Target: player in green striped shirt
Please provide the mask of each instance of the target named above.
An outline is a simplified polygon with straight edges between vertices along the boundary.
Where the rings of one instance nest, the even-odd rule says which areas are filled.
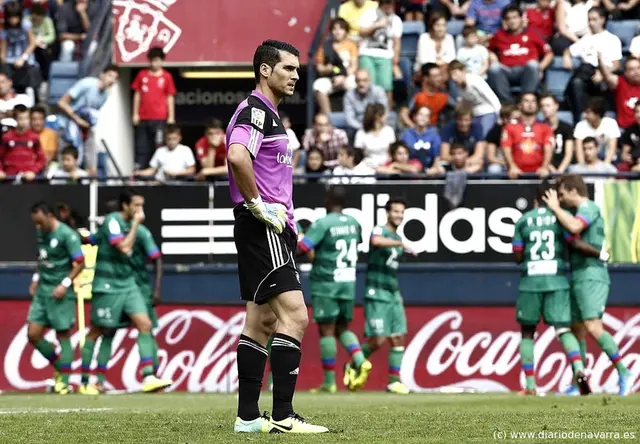
[[[353,217],[343,213],[346,203],[346,189],[337,185],[329,190],[325,198],[326,216],[315,221],[309,228],[298,245],[300,252],[306,253],[313,265],[310,274],[310,290],[312,301],[314,321],[319,325],[321,360],[324,373],[324,382],[316,391],[333,393],[337,391],[335,371],[337,352],[337,337],[349,355],[365,382],[371,368],[371,363],[364,358],[357,336],[348,327],[352,319],[355,301],[356,279],[356,266],[358,258],[358,246],[362,241],[362,230],[359,222]],[[345,372],[345,385],[349,385],[349,368]]]
[[[102,335],[104,329],[116,328],[128,319],[132,322],[138,331],[138,345],[141,361],[142,372],[144,377],[142,386],[143,392],[152,392],[168,387],[172,382],[158,379],[155,375],[153,364],[153,348],[152,326],[144,299],[136,282],[131,260],[137,237],[138,229],[144,220],[144,197],[133,190],[127,190],[120,195],[120,212],[109,213],[93,238],[98,249],[94,279],[92,285],[92,297],[91,328],[86,338],[82,353],[82,385],[78,391],[82,394],[98,394],[100,390],[94,385],[89,384],[90,368],[96,340]]]
[[[85,263],[78,234],[68,226],[57,219],[49,205],[40,201],[31,208],[31,216],[36,229],[36,235],[38,254],[38,264],[36,272],[33,276],[29,291],[33,299],[30,306],[27,319],[28,324],[27,333],[29,341],[55,368],[55,393],[68,394],[70,390],[68,385],[73,357],[73,348],[70,341],[70,331],[75,323],[75,294],[72,281],[84,269]],[[45,327],[54,329],[61,348],[60,355],[56,354],[55,346],[43,338]]]
[[[586,363],[586,337],[587,333],[595,339],[617,369],[619,376],[619,396],[627,396],[631,390],[630,372],[622,361],[623,358],[613,337],[604,328],[602,320],[610,290],[610,279],[606,264],[609,255],[604,250],[605,239],[603,219],[598,205],[589,199],[586,185],[581,177],[576,175],[565,175],[558,178],[556,188],[547,192],[546,203],[556,216],[561,225],[567,230],[567,239],[579,238],[596,249],[603,252],[599,258],[589,257],[578,251],[572,251],[570,258],[572,268],[571,287],[571,310],[574,333],[580,342],[582,358]],[[561,204],[570,210],[573,214],[568,213],[562,209]]]
[[[365,359],[383,345],[386,339],[390,341],[389,364],[389,383],[386,391],[401,394],[408,394],[409,390],[400,381],[401,364],[405,348],[404,339],[407,332],[407,321],[397,276],[398,261],[404,252],[415,254],[403,241],[397,231],[403,220],[406,204],[402,199],[392,198],[386,203],[387,225],[375,227],[371,235],[368,259],[365,299],[365,335],[368,341],[361,346]],[[355,391],[363,386],[363,375],[353,370],[349,387]]]

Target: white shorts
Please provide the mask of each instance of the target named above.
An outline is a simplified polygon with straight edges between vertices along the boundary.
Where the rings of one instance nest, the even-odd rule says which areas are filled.
[[[321,93],[328,95],[332,94],[338,90],[333,87],[332,78],[328,77],[322,77],[315,80],[313,84],[313,91]],[[356,85],[355,76],[351,75],[346,77],[344,86],[344,90],[348,90],[355,89]]]

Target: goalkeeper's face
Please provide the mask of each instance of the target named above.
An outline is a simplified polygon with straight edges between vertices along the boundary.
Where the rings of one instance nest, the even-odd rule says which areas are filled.
[[[388,211],[387,216],[389,223],[395,228],[399,227],[402,223],[404,216],[405,206],[401,204],[397,203],[392,205],[390,210]]]

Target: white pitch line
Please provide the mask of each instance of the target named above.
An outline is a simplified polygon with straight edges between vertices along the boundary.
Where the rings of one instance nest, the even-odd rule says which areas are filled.
[[[88,413],[101,412],[113,410],[112,408],[75,408],[65,409],[43,408],[36,409],[0,409],[0,415],[28,414],[68,413]]]

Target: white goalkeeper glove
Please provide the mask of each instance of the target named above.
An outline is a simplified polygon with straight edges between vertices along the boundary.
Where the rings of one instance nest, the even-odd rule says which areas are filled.
[[[260,220],[268,226],[272,228],[278,234],[282,233],[287,222],[287,215],[285,206],[281,204],[272,204],[263,202],[262,197],[258,197],[246,202],[246,206],[256,218]]]

